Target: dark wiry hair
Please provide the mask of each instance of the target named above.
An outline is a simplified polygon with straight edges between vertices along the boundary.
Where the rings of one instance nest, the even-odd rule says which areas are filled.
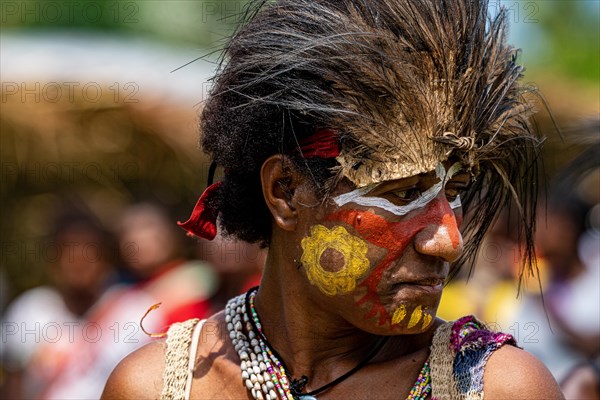
[[[518,209],[525,246],[525,260],[531,268],[537,171],[535,161],[539,142],[530,131],[528,120],[531,109],[522,96],[527,89],[517,84],[523,69],[515,63],[517,51],[506,44],[506,14],[503,10],[492,21],[487,18],[487,0],[285,0],[273,1],[253,1],[245,16],[245,21],[226,46],[210,97],[206,102],[201,119],[202,146],[215,162],[227,170],[222,185],[209,204],[219,210],[220,227],[226,232],[243,240],[269,245],[271,231],[271,217],[262,197],[259,172],[264,159],[276,153],[291,154],[298,142],[322,126],[340,130],[343,153],[356,162],[350,165],[339,164],[340,160],[304,160],[295,156],[294,165],[313,175],[318,188],[326,181],[331,186],[373,160],[399,153],[395,165],[417,165],[409,171],[418,173],[433,170],[432,165],[420,163],[422,159],[457,157],[472,170],[476,178],[470,191],[462,198],[464,208],[470,212],[464,232],[467,238],[463,256],[457,266],[474,257],[483,236],[501,209],[512,201]]]

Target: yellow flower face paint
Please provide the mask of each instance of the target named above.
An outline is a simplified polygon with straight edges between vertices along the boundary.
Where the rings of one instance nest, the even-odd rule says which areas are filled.
[[[342,226],[338,226],[331,229],[321,225],[316,225],[311,228],[310,236],[303,238],[300,244],[303,250],[301,261],[306,270],[309,281],[316,286],[325,294],[331,296],[348,293],[356,289],[356,282],[369,270],[370,264],[367,257],[368,245],[364,240],[352,235]],[[343,258],[343,265],[335,271],[326,270],[321,264],[321,258],[324,252],[329,249],[339,252]]]

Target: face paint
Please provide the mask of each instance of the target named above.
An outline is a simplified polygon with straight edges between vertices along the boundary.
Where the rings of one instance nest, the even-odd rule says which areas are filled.
[[[424,329],[428,327],[431,323],[433,319],[432,315],[424,311],[423,314],[423,320],[422,329]]]
[[[455,250],[462,242],[462,238],[459,232],[456,219],[452,216],[446,213],[442,218],[442,227],[439,229],[443,229],[445,234],[446,234],[450,237],[451,243]]]
[[[406,316],[406,306],[403,304],[395,310],[391,320],[392,325],[395,325],[401,322]]]
[[[462,203],[461,202],[459,194],[456,198],[449,203],[450,207],[450,208],[455,209],[462,207]]]
[[[329,216],[327,220],[345,223],[351,226],[367,241],[371,244],[386,250],[385,255],[373,268],[369,275],[359,286],[366,289],[365,293],[357,301],[357,306],[370,305],[364,319],[377,318],[380,326],[399,323],[406,315],[406,310],[402,311],[402,306],[389,313],[380,298],[382,291],[380,285],[385,273],[392,263],[400,258],[408,245],[414,238],[417,233],[434,223],[446,228],[455,249],[459,246],[462,239],[458,230],[458,224],[454,214],[446,202],[436,198],[427,204],[422,212],[398,222],[390,222],[381,217],[369,211],[353,210],[342,210]],[[421,318],[424,324],[430,324],[431,315]]]
[[[454,163],[447,172],[442,164],[437,165],[435,172],[440,181],[421,194],[418,198],[406,205],[400,206],[394,204],[385,198],[366,195],[378,186],[378,184],[366,186],[338,196],[333,199],[337,205],[341,207],[346,204],[351,203],[368,207],[375,207],[383,209],[395,215],[402,216],[420,208],[424,207],[437,197],[440,192],[445,186],[449,179],[462,169],[462,163]],[[460,200],[458,197],[452,201],[451,208],[455,208],[460,207]]]
[[[422,317],[422,308],[421,306],[417,306],[413,311],[411,315],[410,319],[407,325],[407,328],[412,328],[417,325],[417,323],[421,321]]]
[[[433,318],[430,314],[426,308],[422,308],[421,306],[417,306],[411,314],[407,327],[408,329],[412,328],[422,321],[422,329],[426,328],[432,323]],[[406,305],[402,304],[394,311],[391,321],[392,325],[396,325],[402,322],[405,318],[407,314]]]
[[[439,229],[432,238],[427,241],[426,246],[434,246],[438,240],[438,235],[444,235],[449,237],[451,242],[452,247],[455,249],[460,245],[462,245],[462,237],[457,229],[459,224],[458,219],[446,213],[442,218],[441,224],[438,229]]]
[[[301,240],[301,246],[303,250],[301,261],[306,270],[309,281],[316,286],[325,294],[331,296],[348,293],[355,289],[357,280],[361,278],[370,268],[370,263],[366,255],[369,247],[365,241],[348,233],[344,227],[338,226],[331,229],[321,225],[316,225],[311,228],[311,235]],[[344,258],[342,267],[336,271],[330,271],[334,266],[324,267],[321,263],[322,254],[329,249],[339,252]]]

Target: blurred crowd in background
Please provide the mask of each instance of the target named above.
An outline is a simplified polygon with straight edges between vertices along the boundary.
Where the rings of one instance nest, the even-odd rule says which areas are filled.
[[[259,283],[265,252],[257,247],[218,236],[213,242],[188,238],[175,222],[185,220],[206,184],[209,164],[198,147],[198,113],[211,82],[206,80],[215,66],[214,54],[178,69],[222,44],[245,1],[171,1],[94,2],[6,1],[1,6],[0,201],[0,281],[1,341],[0,398],[98,398],[110,371],[123,356],[154,339],[146,333],[163,333],[170,323],[194,317],[203,318],[224,307],[228,299]],[[536,274],[520,277],[520,238],[514,234],[514,215],[506,211],[486,238],[473,271],[465,270],[446,287],[438,315],[447,320],[472,313],[496,328],[515,335],[520,345],[540,358],[560,382],[568,398],[600,398],[600,62],[599,33],[600,5],[597,1],[496,1],[490,1],[490,9],[505,5],[513,15],[513,42],[523,49],[527,82],[534,82],[545,98],[536,98],[536,128],[548,139],[540,161],[545,171],[540,188]],[[139,325],[142,318],[156,302],[162,305],[150,312]]]

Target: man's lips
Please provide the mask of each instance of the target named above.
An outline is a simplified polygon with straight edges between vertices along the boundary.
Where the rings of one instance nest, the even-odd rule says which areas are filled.
[[[444,278],[430,278],[410,279],[404,280],[394,283],[389,286],[389,292],[394,294],[401,291],[427,292],[432,294],[436,294],[441,293],[445,280]]]

